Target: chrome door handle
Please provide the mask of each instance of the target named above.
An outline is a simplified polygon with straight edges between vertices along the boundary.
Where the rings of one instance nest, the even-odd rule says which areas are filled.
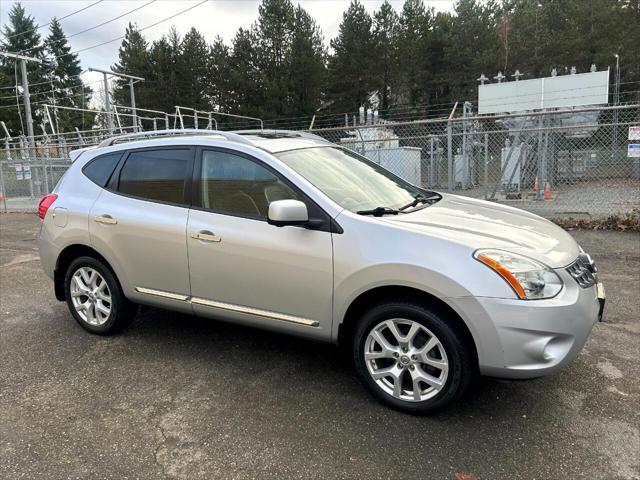
[[[106,214],[95,216],[94,220],[99,223],[108,224],[117,224],[117,220],[110,215]]]
[[[218,236],[209,231],[204,230],[196,233],[191,234],[191,237],[195,239],[207,242],[221,242],[221,237]]]

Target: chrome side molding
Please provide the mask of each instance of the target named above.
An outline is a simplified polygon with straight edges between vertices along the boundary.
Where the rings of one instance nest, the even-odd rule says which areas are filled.
[[[140,293],[167,298],[175,300],[184,301],[188,301],[189,297],[185,295],[179,294],[158,290],[140,287],[135,287],[135,290]]]
[[[258,316],[294,323],[315,327],[319,326],[319,322],[301,317],[248,307],[220,302],[194,297],[190,298],[192,303],[230,311]]]
[[[224,310],[233,312],[246,314],[308,326],[313,327],[319,327],[318,321],[292,315],[238,305],[215,301],[202,298],[194,297],[158,290],[141,287],[135,287],[136,291],[143,294],[151,295],[190,303]]]

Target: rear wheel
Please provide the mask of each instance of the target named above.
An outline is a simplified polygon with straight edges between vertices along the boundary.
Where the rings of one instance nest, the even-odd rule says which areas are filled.
[[[111,270],[100,261],[92,257],[84,256],[76,259],[70,264],[65,277],[65,294],[68,306],[73,316],[82,327],[92,333],[101,334],[112,334],[122,329],[134,318],[134,307],[124,296],[117,280]]]
[[[462,395],[470,382],[473,371],[472,355],[462,336],[447,322],[444,314],[425,305],[400,301],[390,301],[374,307],[363,316],[356,329],[353,341],[353,357],[358,375],[373,395],[394,408],[414,413],[426,413],[439,408]]]

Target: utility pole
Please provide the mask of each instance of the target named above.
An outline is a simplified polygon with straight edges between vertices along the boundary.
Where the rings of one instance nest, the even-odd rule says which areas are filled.
[[[25,112],[29,145],[33,148],[35,148],[34,137],[32,112],[31,112],[29,88],[26,65],[26,61],[32,61],[41,64],[42,60],[34,57],[30,57],[8,52],[0,52],[0,55],[20,60],[21,72],[23,91],[23,100]]]
[[[619,54],[613,54],[616,59],[616,69],[614,75],[614,84],[613,103],[616,108],[619,104],[620,98],[620,58]],[[618,145],[618,110],[614,108],[613,115],[613,145],[612,155],[614,155]]]
[[[107,112],[109,133],[112,133],[113,129],[113,119],[111,111],[112,110],[109,96],[108,83],[108,75],[116,76],[122,78],[128,79],[129,83],[133,124],[134,131],[138,131],[139,127],[136,110],[135,100],[134,85],[136,82],[145,81],[144,78],[135,76],[118,73],[111,71],[104,70],[93,68],[88,68],[89,71],[97,72],[103,74],[105,93],[105,108]]]
[[[33,121],[30,103],[30,98],[26,62],[29,61],[41,64],[42,60],[34,57],[31,57],[9,52],[0,52],[0,55],[18,60],[20,60],[21,72],[23,91],[23,101],[27,126],[27,131],[29,150],[29,157],[30,165],[35,159],[35,143],[33,125]],[[35,183],[39,186],[37,170],[33,170],[36,177]]]

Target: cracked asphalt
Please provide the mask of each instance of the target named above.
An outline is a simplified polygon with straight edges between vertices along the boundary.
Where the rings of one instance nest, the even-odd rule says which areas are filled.
[[[87,334],[72,319],[65,304],[55,301],[51,282],[40,269],[35,243],[39,220],[33,214],[0,214],[0,478],[113,479],[309,478],[498,479],[640,479],[640,234],[613,232],[579,231],[571,233],[596,260],[608,293],[605,322],[597,325],[582,354],[567,368],[553,377],[514,383],[483,379],[461,401],[432,417],[414,417],[388,409],[374,401],[359,384],[351,367],[338,354],[334,347],[208,320],[147,308],[142,309],[131,326],[118,336],[104,338]]]

